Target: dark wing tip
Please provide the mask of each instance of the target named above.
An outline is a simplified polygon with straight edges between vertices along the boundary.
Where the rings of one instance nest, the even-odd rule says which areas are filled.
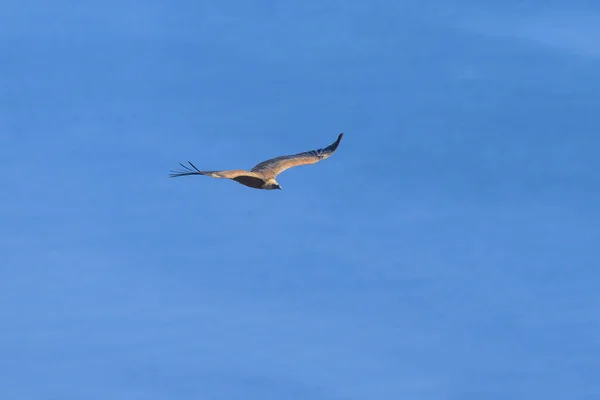
[[[343,132],[339,134],[338,137],[335,142],[325,149],[331,152],[334,152],[337,148],[344,134]]]
[[[181,163],[178,164],[183,168],[179,170],[171,170],[169,176],[170,178],[182,176],[195,175],[201,175],[202,173],[196,166],[189,161],[188,160],[188,164],[194,169],[189,168],[188,166]]]

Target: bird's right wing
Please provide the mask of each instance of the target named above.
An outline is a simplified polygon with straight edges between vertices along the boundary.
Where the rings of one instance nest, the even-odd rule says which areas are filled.
[[[335,152],[344,134],[340,133],[336,141],[327,147],[310,151],[300,153],[292,155],[282,156],[264,161],[252,168],[251,172],[255,172],[267,177],[273,177],[286,170],[293,167],[302,165],[313,164],[329,157]]]

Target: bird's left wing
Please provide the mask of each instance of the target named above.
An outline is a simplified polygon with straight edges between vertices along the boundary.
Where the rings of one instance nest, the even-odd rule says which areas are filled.
[[[293,167],[302,165],[313,164],[329,157],[335,152],[344,134],[340,133],[336,141],[330,145],[323,148],[300,153],[292,155],[281,156],[261,162],[251,169],[251,172],[259,173],[267,177],[273,178],[283,171]]]
[[[241,176],[248,176],[252,177],[259,178],[261,177],[255,173],[243,170],[224,170],[202,171],[198,169],[195,165],[188,161],[189,166],[180,163],[181,168],[177,170],[172,170],[168,177],[175,177],[193,175],[202,175],[209,176],[215,178],[220,178],[233,179],[237,178]]]

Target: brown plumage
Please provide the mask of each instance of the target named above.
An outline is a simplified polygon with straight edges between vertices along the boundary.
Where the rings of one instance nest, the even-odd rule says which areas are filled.
[[[304,152],[296,154],[277,157],[262,162],[253,167],[250,171],[240,170],[202,171],[195,167],[192,163],[188,161],[189,167],[180,163],[182,170],[171,171],[170,177],[175,177],[191,175],[204,175],[216,178],[221,178],[230,179],[249,187],[268,190],[281,189],[281,187],[275,179],[277,175],[286,170],[293,167],[303,165],[313,164],[329,157],[335,152],[344,134],[340,133],[336,141],[332,144],[324,148]]]

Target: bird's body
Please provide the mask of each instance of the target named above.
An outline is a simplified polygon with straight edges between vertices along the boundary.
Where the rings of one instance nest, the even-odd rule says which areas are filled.
[[[342,138],[343,134],[342,132],[333,144],[323,148],[291,155],[277,157],[262,162],[253,167],[250,171],[238,170],[201,171],[188,161],[190,167],[180,164],[183,170],[176,171],[172,171],[169,177],[174,177],[192,175],[202,175],[233,180],[239,183],[252,188],[268,190],[281,189],[281,187],[276,180],[277,175],[286,170],[293,167],[303,165],[313,164],[331,156],[336,150]]]

